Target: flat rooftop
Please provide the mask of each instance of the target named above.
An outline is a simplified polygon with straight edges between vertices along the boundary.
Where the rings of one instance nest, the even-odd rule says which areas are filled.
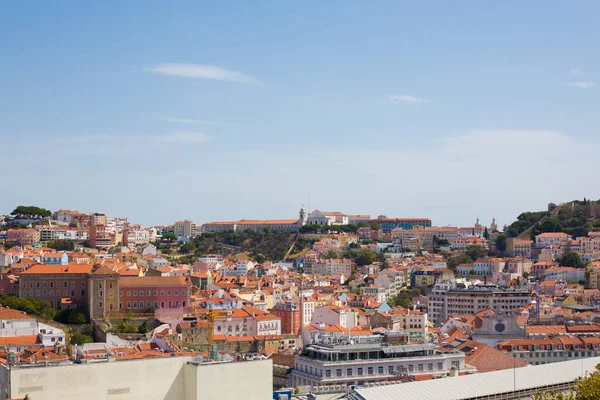
[[[463,400],[479,398],[483,399],[506,394],[502,399],[511,399],[509,393],[533,390],[540,388],[571,384],[577,378],[594,371],[596,365],[600,363],[600,357],[596,357],[534,366],[455,377],[448,377],[426,381],[414,382],[367,388],[355,388],[351,393],[351,398],[359,400],[390,400],[394,399],[413,400],[433,399],[440,400]]]

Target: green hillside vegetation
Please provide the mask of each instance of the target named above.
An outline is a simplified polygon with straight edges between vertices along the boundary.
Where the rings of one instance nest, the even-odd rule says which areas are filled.
[[[248,230],[240,232],[226,231],[228,232],[205,233],[195,238],[194,243],[196,247],[194,254],[198,255],[210,253],[233,254],[240,252],[248,252],[256,262],[262,262],[266,260],[277,261],[283,260],[289,249],[292,248],[291,254],[299,253],[311,247],[315,240],[302,239],[296,234],[288,231],[264,229],[260,231],[252,230]]]
[[[585,236],[589,231],[600,229],[600,205],[599,201],[590,201],[585,198],[582,202],[578,200],[558,206],[551,211],[527,212],[520,214],[515,221],[507,228],[506,233],[509,237],[533,238],[537,235],[546,232],[563,232],[573,236]]]

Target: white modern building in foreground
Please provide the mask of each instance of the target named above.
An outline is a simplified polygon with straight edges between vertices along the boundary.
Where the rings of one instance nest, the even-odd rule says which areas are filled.
[[[195,365],[193,357],[164,357],[150,359],[49,367],[8,368],[4,365],[0,366],[0,400],[8,398],[23,398],[27,395],[29,400],[47,400],[51,399],[72,400],[78,399],[95,400],[115,399],[126,400],[165,400],[230,399],[263,400],[272,398],[272,360],[223,363],[219,362]]]
[[[329,389],[387,381],[410,376],[428,374],[442,377],[453,370],[460,371],[465,370],[465,354],[461,352],[439,352],[434,344],[398,344],[398,336],[391,333],[385,336],[379,335],[334,336],[324,334],[319,342],[307,345],[299,356],[296,356],[291,381],[292,386],[310,386],[320,391]],[[407,332],[402,335],[407,338]]]
[[[576,379],[594,371],[596,365],[600,363],[600,357],[535,366],[531,366],[484,373],[417,382],[406,383],[375,387],[358,387],[350,392],[349,398],[355,400],[386,400],[390,399],[417,400],[433,399],[440,400],[465,400],[469,399],[486,400],[512,400],[528,398],[538,390],[553,391],[563,391],[571,387]]]

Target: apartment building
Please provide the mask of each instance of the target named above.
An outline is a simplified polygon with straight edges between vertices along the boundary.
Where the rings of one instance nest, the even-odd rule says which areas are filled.
[[[100,224],[90,226],[90,246],[94,248],[104,249],[109,248],[113,245],[113,238],[111,232],[107,229],[105,225]]]
[[[439,352],[434,344],[422,344],[416,345],[396,344],[389,342],[392,332],[385,336],[368,334],[364,335],[348,335],[334,336],[325,332],[320,334],[320,341],[306,346],[300,355],[296,356],[293,370],[291,374],[291,385],[318,387],[340,385],[344,386],[361,385],[368,383],[394,380],[399,378],[425,374],[442,376],[448,374],[452,369],[463,371],[465,367],[465,354],[459,351]]]
[[[432,289],[427,306],[427,312],[429,319],[434,326],[439,326],[447,319],[446,308],[446,295],[448,291],[453,290],[457,288],[457,284],[455,280],[438,280]]]
[[[528,240],[513,238],[507,238],[506,243],[506,248],[507,252],[510,256],[519,257],[527,257],[527,258],[531,257],[531,249],[533,242],[532,240]]]
[[[536,236],[536,247],[545,247],[549,245],[556,244],[560,244],[566,242],[571,239],[568,234],[560,232],[545,232]]]
[[[14,244],[20,246],[32,245],[40,241],[40,235],[39,231],[35,229],[28,228],[26,229],[9,229],[7,232],[6,241]]]
[[[587,337],[559,336],[555,338],[512,340],[500,342],[496,344],[496,348],[529,362],[532,365],[536,365],[552,363],[598,356],[598,350],[600,343],[600,338],[594,337]]]
[[[92,270],[92,264],[78,264],[70,263],[66,265],[53,265],[37,264],[22,272],[19,277],[19,297],[32,297],[38,300],[49,302],[53,308],[59,310],[65,308],[79,307],[87,310],[88,302],[88,277]]]
[[[196,225],[193,221],[189,220],[185,220],[183,221],[176,221],[173,226],[174,233],[177,237],[184,238],[192,238],[196,236]]]
[[[300,309],[298,305],[293,303],[285,302],[287,303],[280,302],[273,307],[269,311],[275,316],[279,317],[281,320],[281,334],[288,334],[297,335],[300,331],[301,326],[300,321]]]
[[[480,311],[487,309],[493,310],[499,312],[504,312],[528,305],[532,302],[529,291],[525,290],[506,288],[502,288],[491,285],[485,286],[472,286],[467,289],[456,289],[448,290],[443,300],[444,304],[444,316],[449,317],[459,315],[472,315]]]
[[[305,260],[304,265],[304,269],[306,273],[309,273],[321,275],[331,275],[342,274],[345,278],[349,277],[352,273],[352,268],[354,264],[351,259],[323,259],[321,260]]]

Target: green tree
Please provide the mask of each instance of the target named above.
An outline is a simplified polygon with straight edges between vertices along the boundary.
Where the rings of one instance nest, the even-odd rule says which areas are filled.
[[[326,255],[326,258],[335,259],[339,258],[339,254],[337,252],[330,250],[329,250]]]
[[[489,233],[487,227],[485,227],[483,236],[486,240],[489,239]]]
[[[578,254],[570,250],[567,250],[563,255],[559,263],[560,266],[578,268],[584,268],[585,266]]]
[[[90,324],[88,324],[83,327],[82,326],[81,333],[83,334],[92,337],[94,336],[93,330],[93,326]]]
[[[191,241],[184,244],[180,247],[180,252],[186,254],[194,252],[194,251],[196,248],[195,242]]]
[[[543,232],[561,232],[563,229],[563,227],[560,220],[556,218],[548,218],[542,222],[539,226],[539,229]]]
[[[161,239],[162,240],[160,241],[172,243],[170,242],[176,242],[178,239],[176,235],[172,233],[166,233],[162,235]]]
[[[117,327],[117,332],[120,333],[138,333],[138,329],[134,325],[130,323],[125,320],[123,320]]]
[[[507,245],[507,235],[505,234],[501,234],[497,236],[495,240],[496,249],[500,252],[502,252],[506,251]]]
[[[19,206],[11,212],[11,215],[20,217],[31,218],[44,218],[52,216],[52,211],[46,209],[34,206]]]
[[[357,252],[356,252],[354,256],[354,260],[358,266],[373,264],[372,263],[376,261],[377,258],[375,254],[371,251],[367,249],[362,249]]]
[[[149,331],[148,324],[148,320],[144,320],[140,326],[138,328],[138,333],[143,334],[144,334]]]
[[[92,337],[76,331],[71,335],[71,339],[70,341],[72,345],[81,345],[87,343],[93,343],[94,341]]]
[[[33,298],[20,298],[12,296],[2,295],[4,296],[0,296],[0,305],[16,310],[23,311],[29,314],[36,315],[46,319],[54,319],[56,315],[55,311],[48,302],[39,301]]]
[[[71,240],[55,240],[47,242],[46,246],[50,248],[52,248],[59,251],[74,251],[75,249],[75,242]]]
[[[485,249],[479,246],[469,246],[466,251],[467,256],[471,259],[474,260],[485,257],[488,255]]]
[[[83,324],[87,322],[87,317],[85,313],[82,309],[76,308],[78,309],[71,309],[69,313],[67,318],[67,322],[70,324]]]

